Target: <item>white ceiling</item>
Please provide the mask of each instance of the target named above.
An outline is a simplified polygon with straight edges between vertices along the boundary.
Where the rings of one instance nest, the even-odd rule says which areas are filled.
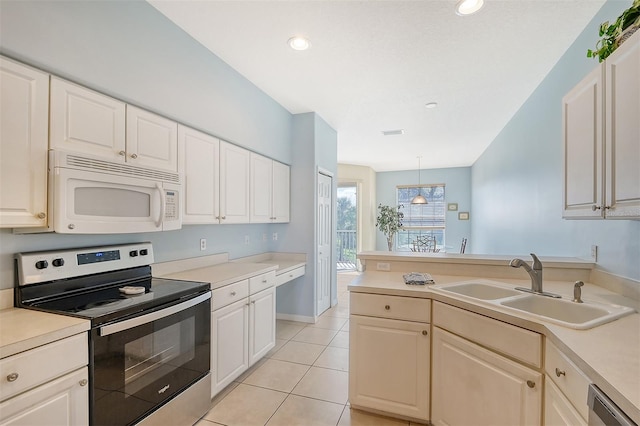
[[[369,1],[336,0],[290,1],[147,0],[158,10],[292,113],[316,112],[338,132],[338,162],[369,166],[378,171],[417,169],[418,155],[423,168],[470,166],[482,153],[542,80],[606,0],[485,0],[485,7],[475,15],[460,17],[453,12],[457,0]],[[308,51],[298,52],[288,48],[287,41],[293,35],[305,35],[313,45]],[[405,135],[384,137],[381,131],[404,128]],[[439,102],[436,109],[424,108],[426,102]]]

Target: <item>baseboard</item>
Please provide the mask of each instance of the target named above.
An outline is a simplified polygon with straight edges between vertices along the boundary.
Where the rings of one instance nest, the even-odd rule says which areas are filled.
[[[283,320],[307,323],[314,324],[316,321],[315,317],[313,317],[298,315],[291,314],[277,313],[276,315],[276,319]]]

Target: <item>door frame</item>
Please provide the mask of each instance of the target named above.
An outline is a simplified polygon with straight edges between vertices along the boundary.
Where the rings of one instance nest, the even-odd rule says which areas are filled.
[[[316,193],[315,205],[316,225],[314,231],[314,258],[318,260],[318,216],[317,218],[318,205],[317,192],[319,180],[319,175],[323,175],[331,179],[331,221],[330,244],[331,248],[330,261],[331,268],[330,279],[330,307],[336,306],[337,302],[336,271],[335,241],[336,223],[336,190],[337,180],[334,172],[317,165],[315,189]],[[317,308],[318,280],[317,281],[318,271],[316,271],[314,291],[314,308],[316,312],[316,316],[318,316]]]

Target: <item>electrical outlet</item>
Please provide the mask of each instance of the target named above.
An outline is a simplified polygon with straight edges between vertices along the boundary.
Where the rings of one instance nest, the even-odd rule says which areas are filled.
[[[244,240],[245,245],[249,245],[250,243],[250,239],[249,235],[245,235]]]
[[[268,234],[264,233],[262,235],[262,241],[265,242],[267,241],[267,235]]]
[[[598,246],[596,245],[591,245],[591,259],[595,262],[597,262],[597,258],[598,250],[597,251]]]
[[[206,250],[207,246],[207,242],[206,239],[202,238],[201,240],[200,238],[200,249],[201,251]]]
[[[275,232],[272,235],[272,239],[273,241],[277,241],[278,239],[278,234],[279,233]]]

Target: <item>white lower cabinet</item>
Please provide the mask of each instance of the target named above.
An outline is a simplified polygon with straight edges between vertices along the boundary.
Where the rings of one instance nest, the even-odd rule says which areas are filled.
[[[430,301],[425,299],[417,299],[402,297],[351,293],[352,312],[357,312],[363,315],[350,315],[349,401],[352,407],[428,422],[429,416],[429,381],[430,359],[429,324],[423,318],[429,318]],[[414,316],[409,307],[415,303],[421,305],[421,309],[417,309]],[[398,315],[408,315],[412,321],[392,319]],[[388,318],[378,318],[386,313]]]
[[[545,385],[545,405],[544,424],[547,426],[587,426],[587,423],[560,390],[553,382],[549,376],[546,376]]]
[[[467,340],[435,327],[433,333],[433,366],[432,385],[434,390],[432,400],[432,416],[431,421],[435,425],[540,425],[542,396],[542,374]]]
[[[211,398],[217,394],[262,357],[275,346],[275,272],[271,272],[241,281],[213,290],[212,294],[211,341],[211,359],[212,381]]]

